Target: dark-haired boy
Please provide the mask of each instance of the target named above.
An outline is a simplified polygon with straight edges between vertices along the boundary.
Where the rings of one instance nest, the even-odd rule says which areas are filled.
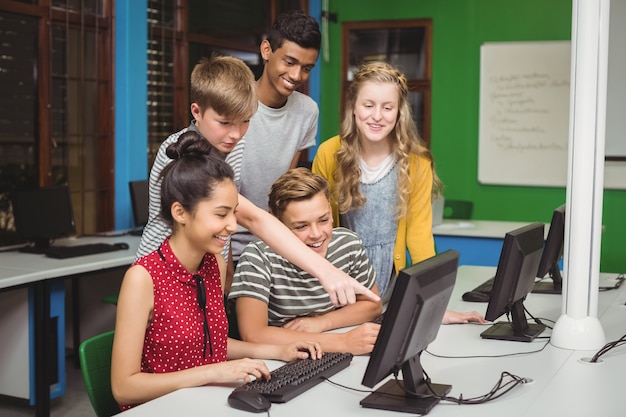
[[[240,193],[257,206],[267,210],[267,195],[273,182],[289,169],[297,165],[301,152],[315,144],[319,110],[313,99],[295,90],[307,82],[318,57],[321,43],[321,35],[317,21],[306,13],[298,10],[294,10],[282,14],[277,18],[268,34],[267,39],[260,43],[260,52],[264,62],[263,73],[255,83],[259,102],[258,110],[251,119],[249,128],[243,139],[229,155],[227,161],[234,167],[240,166],[240,178],[235,178]],[[241,226],[231,239],[232,257],[236,263],[246,244],[259,239]]]

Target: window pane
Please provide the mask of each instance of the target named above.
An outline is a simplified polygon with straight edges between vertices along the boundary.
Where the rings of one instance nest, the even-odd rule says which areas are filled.
[[[87,14],[90,15],[102,15],[103,8],[102,5],[102,0],[52,0],[52,7],[69,11]]]
[[[0,163],[0,246],[11,244],[16,242],[14,225],[9,200],[9,193],[15,188],[21,186],[34,186],[37,182],[38,174],[35,148],[37,119],[36,110],[37,106],[35,70],[36,66],[37,22],[35,18],[0,12],[0,92]]]
[[[408,100],[411,106],[413,118],[416,124],[419,134],[423,137],[424,111],[423,98],[423,94],[420,92],[411,92],[411,90],[408,94]]]
[[[74,196],[73,201],[77,231],[80,235],[96,228],[97,222],[96,216],[97,206],[93,203],[89,209],[85,206],[91,197],[97,194],[99,183],[98,173],[102,162],[99,153],[97,132],[98,124],[97,70],[96,39],[94,32],[64,27],[54,26],[53,30],[52,75],[52,131],[53,139],[51,152],[53,184],[68,184]]]
[[[349,49],[350,53],[347,80],[351,81],[355,70],[364,62],[379,60],[388,62],[403,72],[408,79],[423,79],[425,75],[425,27],[420,27],[406,28],[356,29],[350,31]]]
[[[212,1],[198,1],[193,3],[193,7],[189,15],[189,32],[223,38],[233,42],[242,42],[247,44],[258,45],[262,36],[266,31],[269,19],[268,15],[269,9],[267,0],[214,0]]]

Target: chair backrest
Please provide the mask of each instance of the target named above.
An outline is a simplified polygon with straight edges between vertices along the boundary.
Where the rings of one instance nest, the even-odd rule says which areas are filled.
[[[111,359],[114,331],[110,331],[92,337],[82,342],[79,347],[79,357],[81,368],[83,378],[90,401],[95,412],[98,417],[107,417],[119,413],[120,409],[112,394],[110,378],[111,366]]]
[[[130,181],[129,185],[131,204],[133,215],[133,219],[136,227],[142,227],[147,224],[149,215],[149,185],[148,180],[141,180],[137,181]]]
[[[443,217],[447,219],[462,219],[466,220],[472,218],[473,206],[473,201],[457,200],[445,199],[444,206],[444,210]]]

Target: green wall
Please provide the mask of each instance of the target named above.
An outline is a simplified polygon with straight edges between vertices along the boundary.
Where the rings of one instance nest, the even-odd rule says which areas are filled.
[[[571,40],[572,0],[528,0],[521,2],[510,0],[387,0],[382,7],[380,0],[330,0],[330,11],[337,14],[338,21],[329,25],[330,62],[319,59],[322,70],[320,109],[320,136],[323,140],[337,134],[339,123],[339,104],[341,53],[341,22],[348,21],[429,18],[433,19],[432,148],[438,172],[445,185],[444,193],[447,198],[474,200],[474,219],[549,222],[554,208],[565,202],[565,188],[480,185],[477,180],[479,97],[479,51],[481,43],[491,41]],[[626,268],[622,239],[626,234],[625,212],[626,208],[626,191],[607,190],[604,196],[603,222],[605,229],[602,239],[601,271],[622,273]]]

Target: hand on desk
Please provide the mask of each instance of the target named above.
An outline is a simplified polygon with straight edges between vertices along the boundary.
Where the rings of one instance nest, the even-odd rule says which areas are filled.
[[[465,312],[458,312],[450,310],[446,310],[441,324],[457,324],[476,323],[480,323],[482,324],[487,322],[481,314],[475,311]]]

